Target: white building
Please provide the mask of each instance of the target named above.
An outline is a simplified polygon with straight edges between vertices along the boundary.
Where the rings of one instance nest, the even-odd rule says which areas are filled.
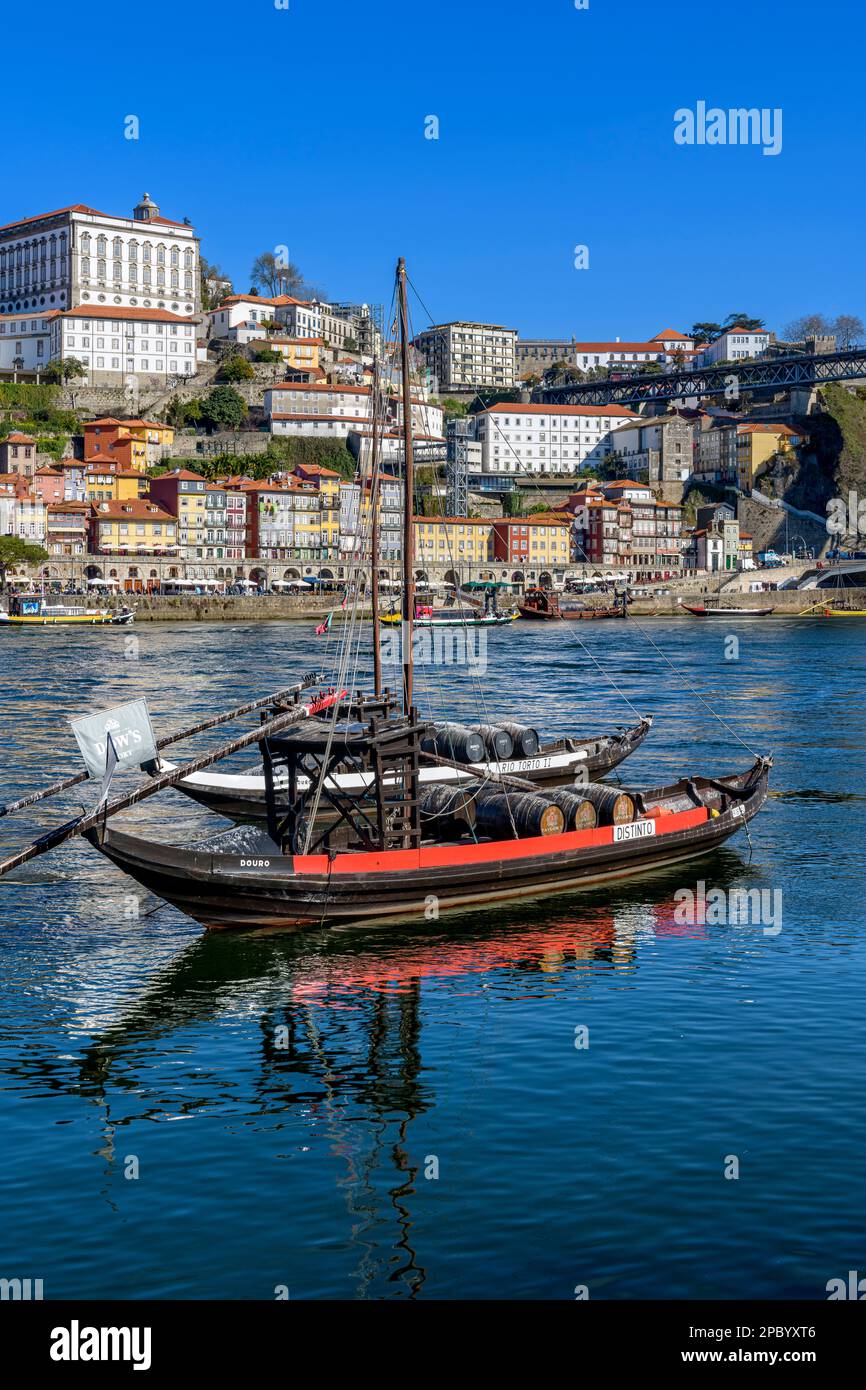
[[[414,345],[422,355],[441,392],[474,390],[479,388],[508,389],[514,386],[516,378],[515,355],[517,331],[496,325],[460,321],[434,326],[425,330],[415,338]]]
[[[304,435],[314,437],[346,438],[350,432],[372,427],[371,387],[326,383],[284,382],[273,386],[264,392],[264,413],[273,435]],[[441,408],[420,399],[412,399],[413,434],[442,438],[443,414]],[[396,398],[389,403],[387,425],[402,425],[402,402]]]
[[[521,377],[547,370],[556,362],[564,362],[587,373],[595,367],[613,368],[622,367],[634,370],[651,363],[666,365],[682,360],[690,361],[695,353],[693,339],[673,329],[665,329],[647,341],[623,341],[619,338],[606,341],[591,341],[528,339],[520,340],[516,346],[516,359]]]
[[[49,362],[49,317],[44,314],[24,314],[16,315],[0,315],[0,372],[9,373],[16,371],[31,373],[43,369]]]
[[[750,331],[738,326],[734,326],[723,333],[703,349],[700,362],[707,367],[723,361],[732,361],[757,357],[767,350],[770,334],[764,331],[756,332]]]
[[[232,295],[215,308],[207,312],[205,317],[210,326],[210,336],[217,338],[238,336],[235,331],[244,325],[263,334],[262,323],[276,321],[277,299],[252,295]]]
[[[145,194],[130,217],[103,213],[79,203],[0,227],[0,314],[68,309],[79,304],[155,308],[192,316],[199,307],[199,241],[191,224],[163,218],[157,205]]]
[[[194,375],[196,367],[196,325],[189,318],[156,308],[115,308],[82,305],[68,311],[48,316],[48,359],[77,358],[87,369],[86,385],[125,385],[132,379],[142,379],[155,386]]]
[[[0,536],[15,537],[29,543],[44,545],[46,535],[47,513],[46,506],[40,494],[29,491],[30,481],[7,476],[0,480]]]
[[[482,447],[482,471],[492,473],[542,473],[573,474],[583,466],[603,462],[615,448],[611,436],[619,427],[636,418],[635,413],[619,406],[561,406],[515,403],[499,403],[475,416],[476,437]]]

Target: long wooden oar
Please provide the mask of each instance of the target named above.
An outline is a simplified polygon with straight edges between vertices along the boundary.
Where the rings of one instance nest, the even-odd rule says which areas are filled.
[[[158,740],[155,747],[159,750],[228,722],[232,721],[269,704],[274,704],[298,694],[316,683],[317,677],[309,673],[301,682],[283,690],[237,707],[223,714],[204,721]],[[30,806],[88,780],[89,773],[84,771],[65,778],[46,788],[0,807],[0,818]]]
[[[33,858],[44,853],[76,835],[80,835],[120,811],[130,808],[149,796],[172,786],[185,777],[201,770],[226,757],[287,727],[340,702],[348,696],[346,690],[325,695],[307,705],[302,705],[263,723],[255,729],[188,764],[164,773],[132,792],[109,802],[97,810],[54,828],[0,864],[0,877]]]

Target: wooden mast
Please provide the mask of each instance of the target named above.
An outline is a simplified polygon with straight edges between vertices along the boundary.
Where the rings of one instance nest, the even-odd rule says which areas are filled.
[[[373,416],[370,498],[372,511],[371,549],[372,555],[372,575],[371,592],[373,615],[374,695],[379,699],[383,693],[379,612],[380,608],[380,590],[379,575],[380,553],[379,500],[379,413],[381,402],[381,389],[378,358],[374,363],[374,373],[371,391]]]
[[[411,386],[409,362],[409,339],[405,260],[401,257],[398,262],[397,281],[400,323],[404,448],[404,486],[403,563],[402,652],[404,713],[409,716],[413,700],[413,663],[412,642],[415,600],[414,583],[414,536],[413,513],[414,489],[414,462],[412,432]]]

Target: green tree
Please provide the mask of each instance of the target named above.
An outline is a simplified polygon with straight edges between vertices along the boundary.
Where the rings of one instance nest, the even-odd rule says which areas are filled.
[[[25,541],[17,537],[6,536],[0,538],[0,591],[5,591],[7,586],[7,571],[10,566],[22,564],[36,565],[49,559],[48,553],[40,546]]]
[[[282,354],[274,349],[265,347],[253,350],[253,357],[256,362],[261,363],[278,363],[283,360]]]
[[[87,373],[87,367],[79,359],[72,357],[51,360],[44,371],[44,380],[49,383],[67,382],[85,377]]]
[[[201,402],[201,419],[210,432],[237,429],[248,414],[247,405],[241,396],[230,386],[216,386]]]
[[[716,337],[721,331],[721,324],[710,321],[701,321],[693,324],[689,334],[696,344],[707,343]]]
[[[227,358],[219,368],[219,379],[228,382],[239,382],[253,379],[255,374],[251,363],[245,358],[237,354]]]

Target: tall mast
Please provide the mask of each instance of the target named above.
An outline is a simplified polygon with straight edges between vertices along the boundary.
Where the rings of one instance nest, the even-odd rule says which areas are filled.
[[[378,360],[375,360],[373,381],[371,390],[373,415],[370,498],[372,511],[371,549],[372,553],[372,580],[371,591],[373,615],[374,694],[379,699],[383,694],[379,610],[379,576],[380,554],[379,509],[379,413],[381,402],[381,392]]]
[[[410,377],[408,319],[405,260],[401,257],[398,262],[397,281],[400,323],[404,444],[404,480],[403,569],[402,650],[404,711],[408,715],[412,707],[413,693],[413,665],[412,642],[415,600],[414,585],[414,536],[413,513],[414,487],[414,463],[412,431],[411,384]]]

